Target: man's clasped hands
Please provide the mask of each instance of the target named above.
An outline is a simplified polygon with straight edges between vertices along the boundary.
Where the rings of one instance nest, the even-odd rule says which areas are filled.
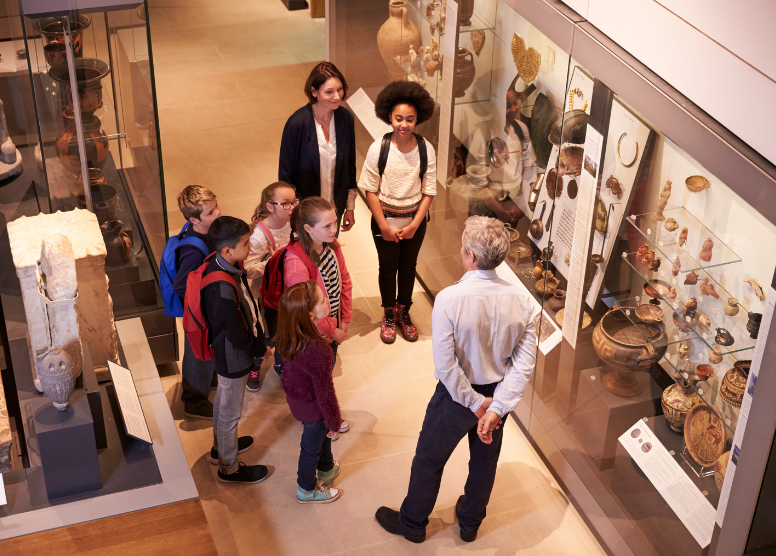
[[[482,442],[486,444],[492,443],[493,430],[497,429],[502,424],[502,420],[495,412],[487,411],[493,400],[492,397],[486,397],[479,409],[475,412],[475,416],[479,418],[477,433]]]

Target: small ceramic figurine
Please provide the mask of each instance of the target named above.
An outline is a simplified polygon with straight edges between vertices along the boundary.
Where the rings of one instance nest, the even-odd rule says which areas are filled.
[[[719,299],[719,296],[715,289],[715,287],[713,284],[709,284],[709,279],[705,277],[701,281],[700,289],[703,294],[711,296],[715,298],[715,299]]]
[[[683,344],[680,344],[678,353],[680,359],[685,359],[687,355],[689,352],[689,347],[687,344],[681,343]]]
[[[679,273],[680,268],[681,270],[681,263],[680,259],[678,255],[674,255],[673,261],[672,276],[677,276]]]
[[[684,284],[689,285],[695,285],[698,281],[699,277],[694,271],[689,273],[688,273],[685,278]]]
[[[649,246],[648,244],[644,244],[638,248],[636,253],[638,257],[643,259],[645,257],[649,250]]]
[[[688,230],[685,226],[681,231],[680,233],[679,242],[679,246],[683,246],[687,240]]]
[[[673,232],[680,227],[674,218],[668,218],[665,223],[665,227],[669,232]]]
[[[667,181],[663,188],[660,195],[657,212],[652,215],[652,219],[656,221],[660,221],[665,220],[665,215],[664,217],[663,212],[667,204],[670,197],[671,191],[671,181]]]
[[[674,299],[677,297],[677,293],[675,287],[671,287],[669,291],[668,296],[670,299]]]
[[[662,260],[660,257],[655,257],[650,263],[650,270],[655,271],[656,271],[660,268]]]
[[[693,310],[697,309],[698,304],[697,303],[697,297],[693,297],[685,303],[685,307],[689,310]]]
[[[762,287],[759,284],[756,278],[750,278],[743,281],[748,283],[752,288],[757,296],[763,302],[765,298],[765,294]]]
[[[656,254],[654,250],[652,250],[647,253],[646,253],[642,259],[642,263],[645,264],[651,265],[654,260],[655,260]]]
[[[699,320],[700,324],[704,326],[705,328],[709,328],[711,324],[711,322],[707,315],[702,314],[701,316],[700,314]]]
[[[723,308],[724,313],[729,316],[734,316],[738,314],[739,310],[739,303],[737,299],[730,297],[726,304]]]
[[[704,241],[699,257],[700,259],[706,262],[710,262],[712,257],[712,249],[714,245],[713,241],[709,237]]]
[[[718,346],[714,346],[709,353],[708,358],[709,362],[715,364],[722,362],[723,358],[721,354],[721,350]]]

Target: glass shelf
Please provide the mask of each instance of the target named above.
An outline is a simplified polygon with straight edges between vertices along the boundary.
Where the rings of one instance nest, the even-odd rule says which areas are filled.
[[[711,407],[727,428],[732,436],[736,431],[740,410],[728,404],[719,393],[725,374],[733,367],[734,357],[731,362],[727,356],[720,364],[711,364],[713,371],[712,375],[706,380],[694,380],[692,375],[686,368],[687,360],[695,365],[703,363],[710,364],[707,358],[708,350],[702,343],[697,341],[690,344],[690,349],[686,358],[681,358],[679,354],[680,344],[671,345],[660,363],[661,368],[666,372],[678,383],[685,378],[706,405]]]
[[[664,321],[671,321],[672,330],[679,330],[678,326],[674,324],[674,312],[686,322],[690,330],[705,343],[708,349],[719,346],[723,355],[753,349],[756,340],[750,338],[741,317],[747,313],[743,309],[734,318],[724,314],[723,308],[728,297],[727,292],[720,287],[717,291],[721,299],[700,293],[700,281],[694,285],[685,285],[682,275],[671,277],[670,265],[663,263],[658,271],[650,270],[636,253],[623,253],[623,258],[627,263],[644,281],[659,280],[676,289],[677,295],[673,300],[666,293],[658,297],[664,312]],[[716,343],[715,339],[717,327],[726,329],[734,337],[734,342],[729,346],[723,346]],[[687,319],[685,303],[693,297],[696,298],[698,306],[695,315]],[[701,315],[707,316],[712,323],[707,329],[700,322]],[[683,335],[675,333],[668,338],[673,343],[680,342]]]
[[[679,343],[684,343],[699,339],[695,330],[689,327],[684,331],[674,323],[672,316],[675,310],[668,302],[671,300],[660,299],[658,307],[663,311],[663,324],[665,328],[668,345]],[[622,313],[635,325],[644,323],[635,314],[635,310],[638,305],[647,303],[653,299],[645,294],[642,296],[637,296],[617,301],[616,305],[620,306]]]
[[[679,273],[683,274],[741,262],[741,258],[690,213],[683,207],[665,210],[663,214],[666,220],[655,220],[651,217],[657,213],[649,213],[637,215],[630,215],[626,220],[644,236],[647,240],[653,244],[663,257],[663,264],[671,263],[675,256],[679,257],[680,264]],[[701,252],[702,246],[706,239],[711,239],[713,243],[711,258],[708,262],[700,260],[699,256]],[[667,218],[673,218],[679,226],[675,231],[668,231],[665,226]],[[689,230],[684,245],[680,246],[679,241],[681,230],[685,227]]]

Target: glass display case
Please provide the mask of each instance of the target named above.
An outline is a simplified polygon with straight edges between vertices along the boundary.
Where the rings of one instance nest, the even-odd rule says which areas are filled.
[[[767,303],[776,264],[776,218],[755,199],[776,186],[775,168],[562,3],[542,0],[457,1],[458,21],[449,21],[442,3],[391,1],[351,10],[348,0],[332,2],[336,39],[328,49],[354,90],[361,86],[372,99],[390,79],[418,80],[419,73],[396,61],[406,71],[366,72],[364,56],[391,69],[379,32],[386,26],[384,9],[402,8],[423,43],[444,52],[466,52],[447,91],[439,74],[425,76],[425,85],[440,105],[440,118],[420,129],[437,149],[439,185],[417,267],[417,276],[431,296],[461,278],[460,235],[466,218],[475,214],[498,218],[508,226],[512,246],[498,273],[534,298],[538,339],[535,374],[514,416],[542,454],[603,543],[614,554],[730,554],[725,537],[746,526],[725,515],[726,508],[756,503],[745,483],[761,478],[729,474],[748,454],[740,449],[747,429],[773,429],[774,422],[746,422],[749,410],[770,402],[754,395],[773,305]],[[373,138],[360,127],[356,137],[362,157]],[[456,35],[456,44],[446,44],[447,35]]]
[[[177,360],[177,336],[174,319],[165,317],[158,289],[158,260],[167,238],[165,205],[151,54],[145,4],[107,3],[98,7],[61,12],[44,2],[21,2],[14,56],[28,83],[17,85],[30,93],[22,102],[27,114],[23,144],[30,145],[31,151],[26,167],[43,194],[39,196],[40,212],[68,211],[77,208],[92,210],[98,218],[107,252],[106,267],[116,320],[141,316],[158,364]]]

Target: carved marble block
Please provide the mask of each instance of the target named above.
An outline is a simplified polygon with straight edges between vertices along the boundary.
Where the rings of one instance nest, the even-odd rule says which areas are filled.
[[[3,386],[2,381],[0,381],[0,473],[13,472],[11,455],[12,441],[12,436]]]
[[[8,224],[7,229],[14,263],[21,286],[24,306],[27,319],[29,341],[32,362],[52,345],[48,323],[50,305],[43,302],[39,286],[42,274],[48,280],[44,270],[38,268],[43,241],[48,240],[50,246],[45,248],[46,253],[52,255],[54,261],[62,261],[60,251],[54,256],[57,235],[65,235],[72,247],[77,284],[77,301],[75,308],[81,340],[88,341],[95,368],[106,366],[108,361],[118,362],[118,352],[112,300],[108,292],[108,279],[103,268],[107,253],[96,216],[87,210],[76,209],[71,211],[20,218]],[[68,275],[67,265],[60,265],[50,260],[43,265],[56,281]],[[64,279],[64,286],[56,285],[54,296],[67,295],[72,289]],[[53,328],[59,330],[61,322],[53,322]]]
[[[58,347],[69,355],[76,377],[81,374],[83,366],[83,354],[76,308],[78,287],[77,282],[75,256],[69,239],[61,234],[56,234],[48,238],[44,238],[42,242],[39,276],[39,288],[41,292],[41,299],[45,306],[50,338],[49,345]],[[40,366],[36,364],[36,368],[40,376]]]

